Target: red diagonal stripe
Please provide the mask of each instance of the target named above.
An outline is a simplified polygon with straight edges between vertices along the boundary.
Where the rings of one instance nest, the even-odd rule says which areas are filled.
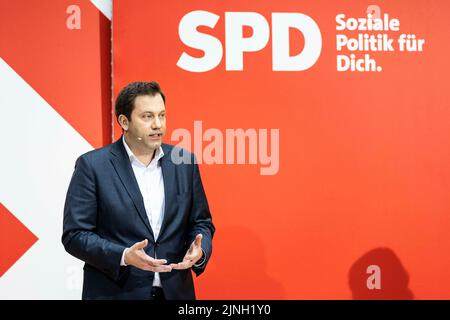
[[[20,0],[18,1],[0,1],[0,56],[73,127],[95,148],[111,142],[111,37],[110,21],[89,1],[53,0]],[[81,29],[67,29],[66,22],[70,14],[66,14],[67,6],[77,4],[81,11]]]
[[[5,207],[0,202],[0,277],[10,268],[18,261],[18,259],[39,239],[23,224]]]

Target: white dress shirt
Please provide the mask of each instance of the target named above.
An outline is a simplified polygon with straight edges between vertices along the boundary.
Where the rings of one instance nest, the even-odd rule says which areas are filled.
[[[165,197],[162,170],[159,161],[164,155],[161,145],[156,151],[155,156],[147,167],[132,153],[123,136],[123,143],[130,160],[134,174],[136,178],[144,203],[145,210],[152,229],[154,234],[155,241],[157,240],[161,227],[164,215]],[[159,274],[156,271],[153,282],[153,286],[162,287]],[[122,256],[121,264],[122,266],[126,265],[124,259],[125,253],[127,249],[125,249]]]

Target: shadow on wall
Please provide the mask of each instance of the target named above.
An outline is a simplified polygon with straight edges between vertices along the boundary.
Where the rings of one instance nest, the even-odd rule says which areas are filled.
[[[351,267],[349,273],[349,285],[352,292],[352,298],[356,300],[388,300],[392,299],[401,300],[407,300],[414,299],[414,295],[408,287],[409,283],[409,276],[396,254],[390,248],[376,248],[361,256]]]
[[[213,259],[213,264],[210,266],[208,277],[204,279],[203,284],[207,290],[208,299],[258,299],[262,300],[267,299],[285,299],[285,291],[281,283],[267,273],[267,262],[265,256],[265,249],[262,241],[251,229],[239,226],[229,226],[220,228],[220,233],[216,233],[214,240]],[[223,238],[221,235],[227,235]],[[280,265],[283,264],[280,260]]]

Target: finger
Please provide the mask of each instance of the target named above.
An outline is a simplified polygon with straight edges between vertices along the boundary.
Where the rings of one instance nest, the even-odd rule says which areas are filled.
[[[169,265],[162,265],[164,266],[160,266],[154,267],[154,272],[170,272],[172,271],[172,267]]]
[[[194,242],[196,246],[201,247],[202,238],[203,238],[202,234],[197,234],[197,235]]]
[[[144,259],[145,263],[150,264],[148,265],[155,266],[164,265],[168,262],[167,261],[166,259],[155,259],[147,255],[145,255],[143,259]]]
[[[146,247],[148,243],[148,240],[146,239],[140,242],[135,243],[133,246],[135,249],[142,249]]]
[[[190,268],[192,266],[192,262],[189,260],[174,264],[170,264],[171,267],[176,270],[182,270]]]
[[[155,267],[147,265],[143,265],[142,267],[141,265],[141,269],[146,271],[157,272],[170,272],[172,271],[172,267],[170,266],[159,266]]]
[[[181,264],[183,263],[179,263],[177,264],[173,264],[169,265],[171,266],[173,270],[181,270],[188,269]]]

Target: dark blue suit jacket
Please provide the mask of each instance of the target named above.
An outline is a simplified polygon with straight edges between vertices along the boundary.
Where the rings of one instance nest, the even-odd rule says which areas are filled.
[[[149,256],[167,259],[169,263],[181,262],[187,250],[197,234],[203,234],[202,246],[207,261],[200,268],[192,267],[197,276],[203,272],[212,252],[212,238],[215,231],[199,171],[194,155],[183,149],[182,152],[187,152],[192,164],[174,164],[171,159],[171,152],[174,146],[162,144],[164,155],[160,160],[164,182],[165,200],[165,213],[160,232],[156,242],[145,210],[143,200],[127,154],[121,139],[103,148],[86,153],[78,158],[67,194],[65,205],[62,241],[67,252],[85,262],[82,299],[149,299],[154,273],[138,269],[132,266],[120,267],[123,249],[147,238],[149,243],[145,250]],[[166,299],[195,299],[195,294],[191,270],[174,270],[168,273],[160,273],[161,281]]]

